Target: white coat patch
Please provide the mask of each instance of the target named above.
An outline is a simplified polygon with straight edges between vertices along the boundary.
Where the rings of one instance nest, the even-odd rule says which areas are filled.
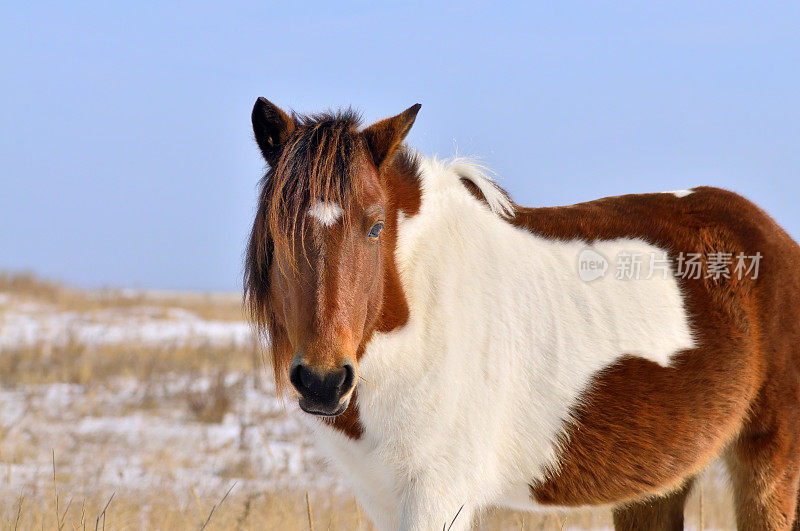
[[[321,201],[316,201],[314,205],[309,210],[308,215],[316,219],[321,224],[326,227],[329,227],[336,223],[341,217],[343,213],[339,204]]]
[[[687,190],[680,190],[669,192],[666,193],[672,193],[675,197],[680,198],[682,198],[692,194],[694,191],[690,189],[685,189]]]

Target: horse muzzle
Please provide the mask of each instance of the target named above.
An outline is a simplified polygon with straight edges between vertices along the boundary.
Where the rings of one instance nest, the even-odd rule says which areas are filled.
[[[324,416],[335,416],[344,412],[348,405],[355,383],[356,368],[352,363],[346,362],[338,369],[321,371],[305,363],[302,358],[296,358],[292,364],[289,375],[290,381],[299,394],[299,405],[302,410],[313,415]]]

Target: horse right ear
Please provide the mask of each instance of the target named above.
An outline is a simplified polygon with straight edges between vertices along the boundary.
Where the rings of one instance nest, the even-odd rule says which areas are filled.
[[[252,113],[252,123],[256,141],[267,163],[274,168],[277,163],[283,146],[295,128],[295,121],[281,109],[263,97],[259,97],[255,103]]]
[[[417,114],[421,107],[419,103],[407,109],[399,115],[379,121],[363,130],[362,134],[372,155],[376,167],[380,169],[381,165],[390,158],[398,149],[414,123]]]

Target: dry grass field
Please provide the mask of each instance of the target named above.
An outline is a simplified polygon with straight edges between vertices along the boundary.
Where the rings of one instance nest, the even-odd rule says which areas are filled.
[[[77,290],[24,274],[0,274],[0,527],[12,529],[299,529],[332,530],[373,529],[349,492],[317,457],[299,422],[295,405],[279,401],[241,310],[238,294],[171,293],[127,290]],[[479,529],[599,529],[611,527],[608,510],[579,511],[556,515],[532,515],[499,510],[484,514]],[[722,471],[713,465],[694,492],[687,508],[687,528],[732,529],[731,506]]]

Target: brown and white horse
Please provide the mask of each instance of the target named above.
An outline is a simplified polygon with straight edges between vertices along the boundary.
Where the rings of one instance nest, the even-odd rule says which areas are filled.
[[[256,102],[252,116],[256,140],[268,164],[246,258],[246,295],[252,317],[269,339],[277,388],[293,387],[321,449],[347,478],[379,529],[438,530],[457,515],[452,529],[465,529],[480,509],[494,505],[534,510],[592,505],[612,506],[617,529],[681,528],[683,505],[694,479],[712,460],[722,456],[730,469],[739,526],[746,529],[791,529],[795,520],[800,478],[800,248],[764,211],[732,192],[704,187],[678,192],[620,196],[555,209],[518,207],[477,165],[461,159],[447,163],[418,156],[402,145],[420,106],[362,129],[352,112],[311,116],[289,115],[263,98]]]

